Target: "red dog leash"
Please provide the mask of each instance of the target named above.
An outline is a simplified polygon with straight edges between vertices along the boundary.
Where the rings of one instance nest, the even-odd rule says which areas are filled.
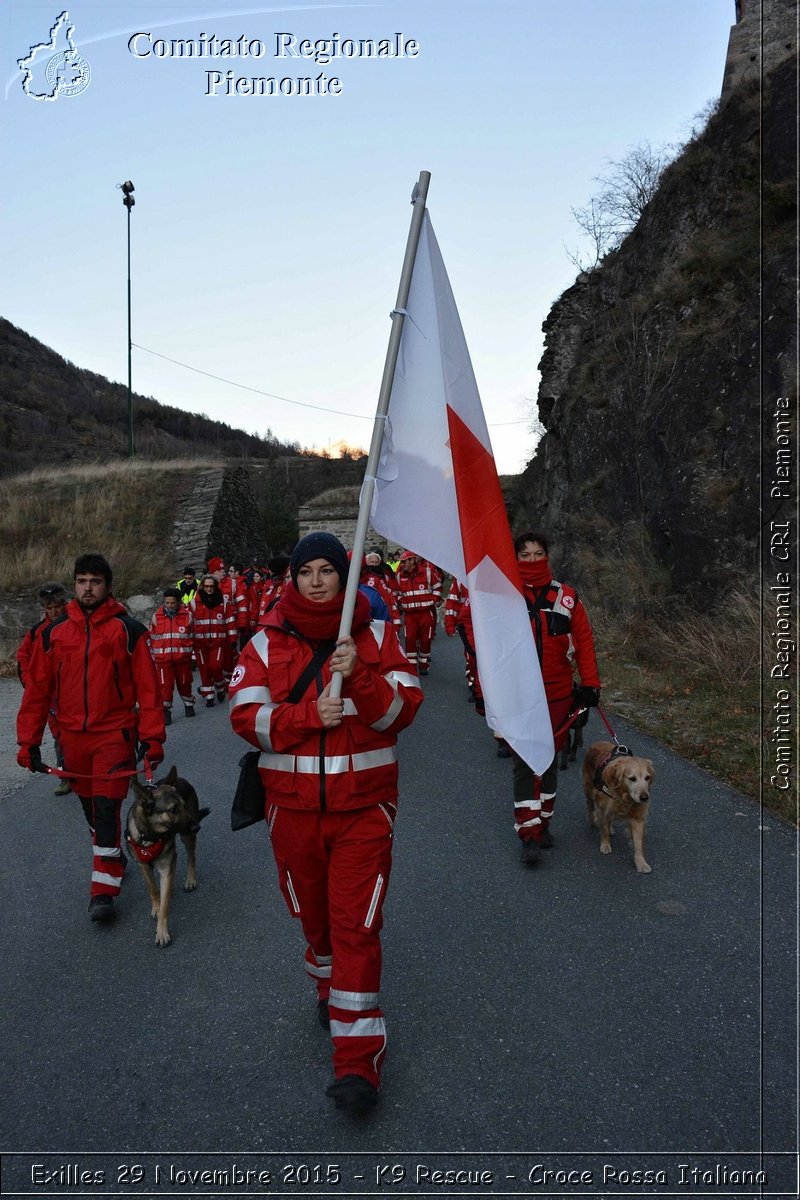
[[[588,711],[587,706],[583,706],[570,713],[565,722],[553,735],[555,741],[557,739],[569,729],[580,716]]]
[[[149,760],[145,759],[143,768],[120,771],[114,771],[104,774],[84,774],[66,771],[60,768],[50,766],[42,762],[35,773],[46,773],[64,779],[106,779],[124,777],[132,777],[144,773],[147,783],[152,782],[153,773]]]
[[[627,747],[619,742],[618,738],[600,705],[598,703],[597,711],[617,748],[614,756],[623,755],[627,756],[631,753]]]

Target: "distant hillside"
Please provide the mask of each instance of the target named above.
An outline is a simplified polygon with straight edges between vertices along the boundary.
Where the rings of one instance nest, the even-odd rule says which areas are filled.
[[[93,461],[111,462],[128,457],[128,389],[88,370],[80,369],[5,319],[0,317],[0,478],[49,465],[68,466]],[[137,456],[147,460],[172,460],[182,458],[245,457],[267,459],[300,454],[300,446],[254,436],[203,416],[191,414],[134,393],[135,441]]]

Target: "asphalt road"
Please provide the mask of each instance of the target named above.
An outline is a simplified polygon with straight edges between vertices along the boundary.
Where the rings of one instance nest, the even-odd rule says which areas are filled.
[[[793,1195],[796,1174],[796,842],[794,830],[620,721],[619,737],[657,765],[646,851],[653,874],[638,876],[622,829],[608,858],[586,821],[578,767],[562,773],[553,828],[556,846],[536,869],[522,867],[512,824],[510,763],[496,758],[492,736],[466,700],[460,646],[439,635],[418,721],[401,739],[401,793],[393,875],[385,912],[383,1001],[390,1036],[380,1107],[359,1121],[336,1111],[323,1092],[331,1078],[330,1053],[303,970],[301,930],[283,906],[264,828],[230,833],[229,810],[242,743],[231,733],[225,707],[177,718],[169,733],[166,764],[176,763],[212,810],[199,838],[199,890],[173,899],[170,948],[157,949],[143,884],[130,870],[112,927],[96,927],[87,920],[89,841],[77,800],[52,796],[53,780],[34,776],[0,801],[2,860],[2,1195],[350,1195],[371,1194],[706,1195],[759,1194],[730,1173],[763,1169],[772,1195]],[[446,1170],[475,1172],[468,1181],[433,1173]],[[605,736],[594,715],[585,741]],[[652,1186],[635,1171],[665,1172]],[[271,1177],[239,1179],[248,1166]],[[71,1170],[102,1174],[87,1184]]]

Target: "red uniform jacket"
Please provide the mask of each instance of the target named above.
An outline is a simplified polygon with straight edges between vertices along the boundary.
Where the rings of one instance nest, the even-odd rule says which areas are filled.
[[[573,684],[573,660],[579,673],[581,683],[585,686],[600,688],[600,683],[592,632],[586,611],[577,593],[573,588],[553,580],[543,588],[524,585],[524,593],[527,601],[546,694],[549,701],[565,699],[570,695]]]
[[[454,578],[445,601],[443,613],[443,621],[446,633],[450,636],[454,635],[461,618],[462,610],[468,599],[468,590]]]
[[[193,622],[193,635],[198,648],[209,650],[216,645],[235,642],[237,638],[237,629],[236,616],[232,603],[222,587],[223,595],[222,603],[209,608],[199,594],[195,596],[190,606]]]
[[[442,576],[438,569],[428,562],[420,564],[414,574],[409,575],[399,571],[396,577],[399,593],[397,597],[399,607],[403,612],[424,609],[432,609],[441,598],[442,584]]]
[[[251,584],[247,591],[248,623],[248,627],[252,632],[257,626],[262,594],[268,585],[266,579],[261,582]]]
[[[270,803],[296,809],[349,810],[397,801],[397,734],[411,723],[423,698],[416,674],[412,671],[390,624],[376,620],[353,633],[359,660],[352,675],[344,681],[342,694],[345,704],[342,725],[329,729],[323,728],[317,709],[317,697],[332,677],[327,661],[298,703],[288,703],[287,696],[314,654],[314,645],[284,628],[278,612],[271,612],[265,629],[260,630],[241,652],[230,690],[231,720],[234,731],[261,750],[259,766]]]
[[[70,601],[63,616],[43,629],[36,640],[24,694],[17,720],[18,741],[22,746],[40,745],[50,703],[57,708],[60,727],[64,732],[93,734],[130,729],[141,739],[164,743],[165,731],[161,694],[145,626],[128,615],[123,606],[111,596],[87,617],[75,599]]]
[[[375,571],[367,566],[361,573],[360,582],[376,590],[388,608],[391,616],[392,622],[395,626],[401,626],[402,620],[397,601],[398,590],[393,580],[389,582],[388,577],[379,571]]]
[[[233,600],[236,613],[236,622],[237,628],[247,630],[249,627],[249,613],[248,582],[244,575],[237,575],[235,581]]]
[[[193,646],[193,624],[191,614],[187,608],[180,606],[172,615],[161,605],[153,615],[149,629],[152,653],[156,663],[165,660],[185,660],[191,657]]]
[[[288,571],[279,577],[272,577],[266,582],[261,594],[256,624],[259,629],[264,627],[267,623],[270,612],[278,602],[288,575]]]
[[[219,587],[223,595],[227,597],[234,619],[235,628],[247,629],[249,617],[247,599],[247,585],[243,576],[237,575],[234,579],[226,574],[219,582]]]
[[[44,627],[51,623],[49,617],[46,615],[25,633],[16,653],[17,669],[18,675],[23,687],[25,686],[35,643],[38,636]]]

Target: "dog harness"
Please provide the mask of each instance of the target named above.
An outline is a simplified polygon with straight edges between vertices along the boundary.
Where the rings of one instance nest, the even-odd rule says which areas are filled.
[[[129,832],[126,832],[126,839],[134,855],[139,862],[143,864],[148,864],[159,856],[163,851],[166,845],[166,839],[161,839],[155,842],[143,843],[135,841],[131,836]]]
[[[603,778],[604,771],[613,760],[620,757],[631,757],[630,750],[625,746],[617,743],[612,749],[598,765],[595,772],[594,783],[596,790],[600,791],[609,796],[613,795],[606,788]]]

